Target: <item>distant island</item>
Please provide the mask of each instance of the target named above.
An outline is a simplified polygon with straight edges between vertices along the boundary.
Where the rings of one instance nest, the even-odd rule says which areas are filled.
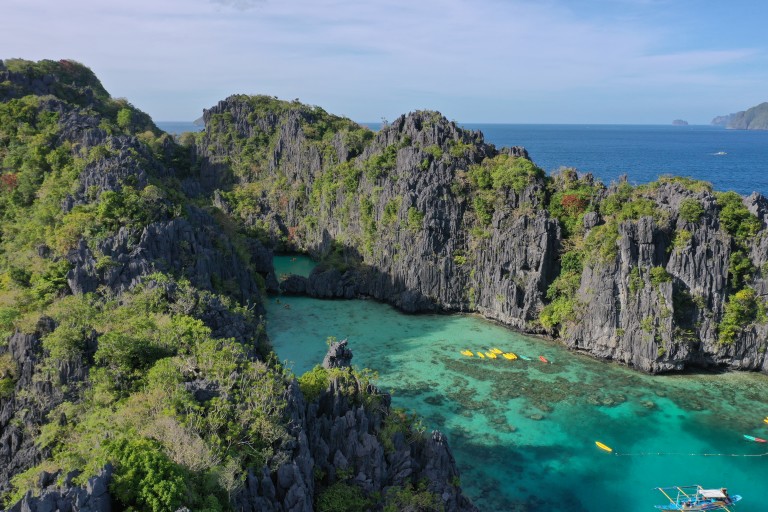
[[[677,126],[688,126],[689,123],[687,121],[680,119],[676,119],[672,121],[672,125]]]
[[[712,125],[722,126],[731,129],[756,130],[768,130],[768,102],[764,102],[747,110],[722,116],[715,117],[711,122]]]

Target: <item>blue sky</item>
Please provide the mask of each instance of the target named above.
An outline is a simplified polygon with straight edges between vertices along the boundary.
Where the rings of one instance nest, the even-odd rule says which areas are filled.
[[[768,100],[768,39],[765,35],[768,3],[763,0],[142,0],[121,1],[95,0],[4,0],[0,38],[0,58],[74,59],[91,67],[114,97],[124,97],[157,120],[192,120],[220,100],[234,93],[275,95],[283,99],[298,99],[359,121],[380,121],[417,109],[434,109],[459,122],[668,124],[677,117],[695,124],[707,124],[714,116],[739,111]]]

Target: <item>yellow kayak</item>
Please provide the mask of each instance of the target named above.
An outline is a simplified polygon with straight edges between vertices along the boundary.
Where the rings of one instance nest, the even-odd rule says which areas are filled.
[[[614,450],[601,442],[597,441],[594,443],[596,444],[598,448],[607,452],[611,452]]]
[[[504,352],[503,357],[509,360],[514,360],[518,358],[518,357],[516,354],[512,353],[505,353]]]
[[[768,417],[763,420],[766,424],[768,424]]]
[[[486,352],[485,356],[492,359],[496,359],[497,357],[497,355],[495,353],[491,352]]]
[[[472,351],[468,350],[464,350],[460,352],[463,355],[468,357],[472,357],[474,355]]]
[[[500,349],[496,348],[492,348],[490,351],[490,352],[498,355],[503,353]]]
[[[477,352],[478,357],[483,358],[485,358],[484,354],[481,352]]]

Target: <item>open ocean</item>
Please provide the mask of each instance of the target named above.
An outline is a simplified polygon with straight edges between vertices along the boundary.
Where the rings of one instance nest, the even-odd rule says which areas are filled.
[[[728,130],[715,126],[629,125],[548,125],[526,124],[463,124],[463,128],[482,131],[487,141],[498,146],[524,146],[533,161],[549,173],[563,167],[573,167],[582,172],[589,172],[607,184],[626,174],[630,183],[637,184],[650,182],[665,174],[686,176],[711,182],[719,191],[733,190],[745,196],[755,191],[768,196],[768,131]],[[198,131],[203,128],[188,122],[157,122],[159,127],[171,133],[186,131]],[[380,127],[380,123],[361,123],[375,130]]]

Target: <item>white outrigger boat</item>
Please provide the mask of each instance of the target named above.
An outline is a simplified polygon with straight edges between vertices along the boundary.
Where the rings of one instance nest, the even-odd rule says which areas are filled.
[[[680,486],[657,488],[670,502],[669,504],[655,506],[656,509],[671,511],[731,511],[736,509],[731,505],[733,505],[743,498],[739,495],[729,495],[726,488],[714,489],[705,489],[698,485]],[[676,498],[671,496],[676,493]]]

